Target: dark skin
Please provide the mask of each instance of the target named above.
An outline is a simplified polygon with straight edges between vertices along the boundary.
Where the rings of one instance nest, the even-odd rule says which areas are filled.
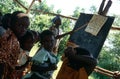
[[[23,17],[19,17],[21,18],[18,18],[15,24],[13,24],[15,25],[10,27],[15,34],[17,37],[19,41],[21,37],[24,36],[27,31],[27,29],[30,23],[29,18]],[[25,67],[26,66],[27,66],[31,58],[28,57],[28,60],[24,65],[20,66],[16,66],[15,69],[18,70]]]
[[[58,35],[54,38],[59,39],[60,39],[67,35],[71,34],[75,31],[69,31],[69,32],[59,35]]]
[[[30,39],[30,38],[26,40],[24,44],[24,46],[25,50],[26,50],[30,51],[34,43],[33,39]]]
[[[59,39],[60,39],[65,36],[73,33],[75,31],[69,31],[69,32],[59,35],[58,35],[54,38]],[[59,29],[60,24],[61,26],[61,21],[62,20],[58,19],[54,22],[54,27],[58,29]]]
[[[41,41],[42,46],[47,50],[47,51],[52,52],[55,42],[55,37],[52,35],[53,36],[49,35],[47,36],[45,36],[43,40],[45,41]],[[33,63],[31,70],[33,71],[42,72],[40,71],[45,72],[52,70],[56,70],[57,68],[56,64],[54,64],[50,63],[49,66],[45,67],[46,66],[42,66],[34,65]],[[49,63],[49,60],[48,61]]]
[[[12,29],[14,33],[15,33],[19,40],[25,33],[26,33],[27,29],[30,24],[30,22],[28,18],[22,17],[20,18],[18,18],[18,19],[14,26],[12,26],[13,28]]]
[[[36,65],[32,65],[31,69],[32,71],[41,72],[45,72],[53,70],[56,70],[57,68],[58,67],[54,64],[52,64],[48,67],[46,67],[42,66],[44,67]]]
[[[54,22],[55,26],[53,27],[59,28],[59,27],[61,24],[61,20],[59,19]]]
[[[15,19],[12,19],[12,21],[14,21],[14,24],[13,25],[10,24],[10,27],[9,27],[13,32],[16,36],[18,40],[19,38],[21,38],[21,36],[23,36],[26,33],[26,29],[28,28],[29,25],[29,18],[28,17],[26,19],[25,18],[24,19],[22,17],[15,20]],[[16,60],[14,61],[15,62],[18,60],[16,59],[19,53],[17,50],[16,53],[18,53],[18,54],[14,55],[12,57],[13,60]],[[13,71],[12,67],[10,67],[10,65],[7,65],[8,67],[7,68],[10,68],[10,70],[7,71],[10,72],[10,70]],[[4,64],[3,65],[4,67],[3,67],[3,69],[6,69],[6,67],[4,66]],[[8,76],[11,76],[11,74],[9,75],[8,73],[6,77]],[[17,45],[18,41],[15,41]],[[13,53],[15,53],[13,49],[11,49],[13,51]],[[14,56],[16,57],[15,59],[14,59]],[[14,16],[17,17],[17,15]],[[11,79],[8,77],[8,79]],[[8,29],[9,32],[9,29]],[[11,73],[13,73],[11,72]],[[10,22],[11,23],[11,22]],[[11,54],[12,55],[12,54]],[[8,63],[7,63],[8,64]],[[12,63],[11,63],[12,64]],[[13,67],[14,68],[14,67]],[[6,74],[6,73],[5,73]],[[3,74],[4,75],[4,74]]]
[[[64,51],[66,58],[67,56],[70,61],[72,60],[74,63],[78,64],[78,63],[82,64],[82,65],[86,70],[87,74],[90,75],[95,67],[97,63],[96,59],[89,55],[78,55],[76,50],[70,47],[68,47],[65,51],[65,53]],[[79,53],[80,53],[80,52],[79,51]],[[80,66],[80,65],[79,64],[79,66]]]

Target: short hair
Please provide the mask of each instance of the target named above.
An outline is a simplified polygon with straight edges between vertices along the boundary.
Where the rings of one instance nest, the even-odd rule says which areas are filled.
[[[20,45],[23,50],[24,48],[24,43],[29,39],[31,39],[34,43],[34,35],[33,34],[29,29],[24,36],[20,39]]]
[[[91,56],[92,54],[87,50],[83,48],[78,47],[76,48],[75,48],[77,52],[78,55],[86,55]]]
[[[7,25],[11,22],[11,18],[12,14],[10,13],[8,13],[4,15],[1,21],[3,26],[5,29],[9,28],[9,25]]]
[[[45,31],[41,32],[40,37],[40,42],[43,42],[45,37],[48,36],[52,36],[53,35],[54,36],[53,32],[49,30],[43,30]]]
[[[59,15],[58,15],[52,19],[52,21],[55,25],[56,20],[60,20],[61,22],[61,19]]]
[[[35,43],[39,41],[40,39],[40,33],[36,31],[32,30],[29,30],[33,33],[34,37]]]

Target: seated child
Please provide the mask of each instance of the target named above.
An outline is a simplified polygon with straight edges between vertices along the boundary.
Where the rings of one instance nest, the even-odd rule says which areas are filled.
[[[96,59],[86,50],[82,48],[78,47],[72,48],[74,47],[67,47],[64,52],[65,56],[63,59],[63,63],[60,69],[60,71],[59,71],[57,76],[56,79],[88,79],[88,76],[91,74],[95,67],[97,63]]]
[[[96,59],[93,57],[91,53],[90,53],[86,50],[82,48],[78,47],[74,48],[68,47],[65,51],[65,56],[68,57],[70,65],[69,63],[69,66],[76,70],[78,70],[83,67],[84,67],[87,73],[87,75],[90,75],[94,69],[97,63]]]
[[[29,52],[33,46],[34,44],[34,36],[31,31],[27,31],[27,33],[22,37],[20,41],[21,51],[24,51],[20,54],[19,59],[19,63],[17,63],[21,65],[25,64],[28,59],[27,59],[29,56]]]
[[[33,56],[31,62],[32,60],[33,65],[32,63],[31,71],[30,73],[25,75],[23,78],[24,79],[50,79],[54,70],[58,69],[57,68],[56,63],[57,65],[57,57],[54,55],[53,50],[55,42],[55,37],[53,33],[54,32],[52,32],[49,30],[44,30],[40,35],[40,39],[41,37],[40,41],[41,45],[41,49],[39,49],[37,53]]]
[[[21,49],[21,53],[19,55],[17,62],[18,63],[16,67],[16,69],[19,71],[17,71],[19,78],[17,79],[21,79],[22,76],[28,72],[27,68],[28,69],[27,67],[31,58],[29,56],[29,52],[33,46],[34,44],[34,36],[30,30],[28,30],[26,34],[21,38],[20,43]]]

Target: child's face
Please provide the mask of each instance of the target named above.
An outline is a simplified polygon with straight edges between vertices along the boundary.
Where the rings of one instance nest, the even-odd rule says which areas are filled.
[[[56,26],[57,25],[61,25],[61,20],[59,19],[55,21]]]
[[[30,51],[34,44],[34,41],[31,39],[27,39],[24,44],[24,49]]]
[[[43,46],[46,50],[51,52],[52,51],[55,44],[55,37],[53,35],[49,35],[49,36],[44,37],[44,41],[42,43]]]

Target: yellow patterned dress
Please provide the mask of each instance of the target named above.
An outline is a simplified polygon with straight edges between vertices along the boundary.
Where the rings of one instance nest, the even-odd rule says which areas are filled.
[[[9,29],[1,36],[0,37],[0,64],[3,64],[4,65],[3,70],[4,70],[2,75],[2,79],[15,79],[15,66],[17,62],[18,56],[20,52],[20,46],[18,41],[16,37],[13,32]]]

